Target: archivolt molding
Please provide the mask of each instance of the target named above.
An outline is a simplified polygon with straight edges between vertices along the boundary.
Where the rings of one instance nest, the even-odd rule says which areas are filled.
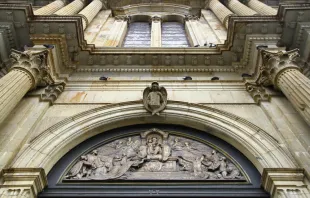
[[[256,167],[261,172],[266,168],[289,168],[296,167],[294,160],[289,156],[274,138],[273,138],[265,131],[244,119],[229,113],[209,107],[188,103],[169,101],[165,110],[158,116],[152,116],[145,110],[141,101],[129,102],[109,105],[84,112],[68,118],[47,129],[29,143],[18,155],[11,165],[12,168],[18,168],[43,167],[47,174],[58,160],[71,149],[85,140],[95,135],[105,131],[120,127],[137,124],[156,123],[163,123],[176,124],[190,127],[210,133],[230,143],[242,152]]]
[[[194,14],[190,11],[192,11],[191,7],[189,6],[177,4],[165,3],[142,3],[140,4],[135,4],[129,5],[114,9],[113,11],[115,15],[131,15],[129,16],[135,15],[139,15],[142,13],[150,15],[150,16],[155,12],[171,13],[182,16]]]

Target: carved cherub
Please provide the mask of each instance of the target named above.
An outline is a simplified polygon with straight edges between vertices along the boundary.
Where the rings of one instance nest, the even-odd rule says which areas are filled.
[[[159,115],[159,112],[163,110],[166,106],[167,102],[167,92],[165,88],[163,87],[159,87],[159,85],[157,82],[153,82],[150,87],[145,88],[143,94],[143,102],[146,109],[154,115]]]

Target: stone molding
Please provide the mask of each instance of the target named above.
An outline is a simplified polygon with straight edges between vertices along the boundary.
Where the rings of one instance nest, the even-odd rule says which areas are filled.
[[[260,42],[264,43],[268,42],[272,42],[274,41],[275,43],[282,38],[280,34],[265,35],[257,34],[255,35],[248,35],[243,37],[246,37],[245,40],[243,56],[240,62],[241,63],[241,67],[244,68],[249,64],[250,64],[251,54],[253,54],[252,48],[253,50],[253,46],[256,42]],[[256,50],[256,47],[255,48]]]
[[[10,168],[8,169],[4,169],[3,172],[2,178],[4,183],[0,186],[0,198],[15,197],[24,197],[35,198],[39,192],[41,192],[47,185],[47,178],[43,168]]]
[[[290,154],[271,136],[265,131],[248,121],[230,113],[206,106],[182,102],[168,101],[166,108],[160,115],[155,117],[150,115],[145,109],[141,101],[139,101],[121,103],[108,105],[80,113],[74,116],[67,118],[44,131],[38,136],[31,140],[30,144],[15,158],[11,166],[15,168],[24,167],[42,167],[48,173],[53,166],[66,152],[86,139],[104,131],[130,124],[153,123],[159,123],[182,124],[186,126],[194,127],[201,130],[206,130],[206,124],[211,128],[210,133],[230,143],[242,152],[256,167],[261,172],[266,168],[279,167],[292,168],[296,167],[296,163]]]
[[[298,168],[267,168],[263,170],[262,179],[262,185],[266,191],[270,193],[272,198],[283,197],[291,197],[302,198],[309,197],[310,193],[305,182],[305,180],[304,169]]]
[[[61,54],[61,58],[62,62],[65,67],[70,68],[72,67],[75,68],[75,65],[71,63],[68,51],[68,49],[66,37],[64,34],[58,35],[49,35],[47,38],[45,35],[37,34],[32,34],[30,37],[30,38],[36,46],[37,45],[42,45],[47,43],[55,45],[59,50]]]

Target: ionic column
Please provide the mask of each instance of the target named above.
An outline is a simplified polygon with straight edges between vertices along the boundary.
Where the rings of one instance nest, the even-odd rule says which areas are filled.
[[[196,16],[187,16],[185,20],[185,28],[187,32],[188,36],[189,34],[189,39],[191,46],[204,46],[205,42],[206,42],[203,35],[203,31],[201,31],[199,27],[198,20],[199,18]]]
[[[87,26],[94,18],[102,8],[103,6],[103,4],[101,0],[93,0],[91,3],[80,12],[79,11],[78,15],[82,16],[83,24],[83,30],[85,30]]]
[[[161,18],[156,16],[154,17],[152,17],[151,35],[151,47],[161,47]]]
[[[210,0],[207,6],[209,7],[226,28],[228,28],[228,22],[229,16],[234,15],[234,13],[232,12],[227,8],[218,0]]]
[[[128,21],[128,17],[126,16],[116,16],[115,19],[115,21],[111,30],[110,31],[110,35],[108,39],[108,43],[107,46],[114,47],[121,47],[127,32]]]
[[[284,52],[281,51],[276,53],[270,52],[263,50],[261,52],[263,60],[263,64],[260,69],[260,74],[256,82],[257,84],[266,86],[273,85],[277,89],[281,90],[288,99],[309,125],[310,125],[310,80],[300,72],[300,68],[296,65],[295,60],[299,56],[297,48],[295,50]]]
[[[34,15],[49,15],[54,13],[60,9],[65,6],[65,0],[55,0],[55,1],[39,9],[34,11]]]
[[[246,3],[246,5],[250,7],[252,9],[258,13],[262,15],[276,15],[277,13],[277,11],[271,7],[263,3],[258,0],[247,0]]]
[[[228,8],[236,14],[240,16],[246,16],[255,15],[258,13],[256,12],[240,2],[238,1],[240,0],[227,0],[227,4]]]
[[[43,81],[49,80],[49,83],[53,81],[50,76],[48,70],[47,59],[48,51],[34,52],[29,51],[21,52],[13,50],[11,57],[13,61],[13,65],[11,71],[6,75],[0,79],[0,123],[5,119],[28,91],[34,88]]]
[[[85,4],[85,0],[75,0],[66,6],[62,8],[53,14],[58,15],[73,15],[77,13],[81,10],[82,10]]]

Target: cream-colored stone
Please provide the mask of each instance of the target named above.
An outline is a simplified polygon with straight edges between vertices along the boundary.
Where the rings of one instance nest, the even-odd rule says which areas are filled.
[[[53,14],[58,15],[73,15],[77,13],[83,8],[85,4],[84,0],[75,0],[73,1],[69,4],[62,8]]]
[[[84,16],[82,17],[83,25],[83,30],[85,30],[88,25],[95,17],[102,8],[103,6],[103,4],[101,0],[94,0],[89,4],[81,11],[77,14]]]
[[[275,15],[277,14],[277,10],[276,10],[269,6],[263,3],[258,0],[248,0],[247,4],[250,8],[263,15]]]
[[[41,8],[34,11],[34,15],[49,15],[54,13],[58,10],[65,6],[65,1],[63,0],[55,0],[55,1],[45,6],[44,6]]]
[[[212,0],[210,1],[209,2],[209,7],[213,12],[226,28],[228,28],[228,22],[229,16],[233,15],[233,12],[232,12],[227,8],[218,0]]]
[[[255,15],[258,13],[254,11],[245,5],[240,2],[241,1],[235,0],[228,0],[227,3],[228,8],[230,9],[236,14],[240,16],[246,16]]]

